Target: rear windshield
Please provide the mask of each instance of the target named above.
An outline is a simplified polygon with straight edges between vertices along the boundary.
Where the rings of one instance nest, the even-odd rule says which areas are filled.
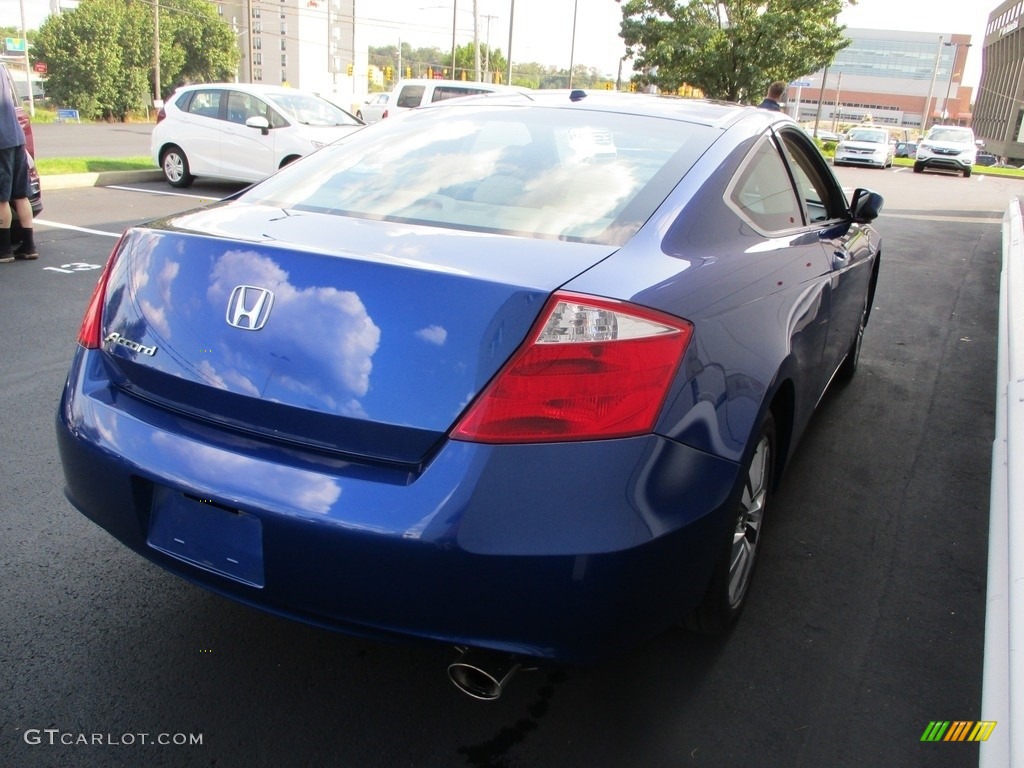
[[[413,112],[360,131],[279,173],[245,193],[241,200],[288,209],[320,212],[334,215],[538,237],[621,244],[635,233],[720,132],[712,127],[650,117],[577,109],[486,105],[452,106]]]

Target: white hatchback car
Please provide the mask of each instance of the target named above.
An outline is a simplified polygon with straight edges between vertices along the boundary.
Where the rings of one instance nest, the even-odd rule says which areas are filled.
[[[175,92],[160,111],[151,138],[151,155],[172,187],[188,187],[197,176],[242,181],[259,181],[285,165],[362,127],[362,121],[319,96],[291,88],[245,83],[214,83],[184,86]]]

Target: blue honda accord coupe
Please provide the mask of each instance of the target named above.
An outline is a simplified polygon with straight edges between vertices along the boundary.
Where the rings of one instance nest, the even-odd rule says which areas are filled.
[[[468,651],[449,672],[472,695],[490,699],[523,657],[584,663],[633,646],[680,620],[705,633],[728,629],[744,607],[775,486],[826,387],[854,374],[879,272],[878,194],[862,189],[847,197],[807,132],[779,113],[721,103],[578,91],[484,96],[419,109],[353,133],[225,201],[127,230],[116,245],[87,309],[58,414],[59,443],[70,502],[123,543],[173,573],[237,601],[283,616],[360,635],[440,641]]]

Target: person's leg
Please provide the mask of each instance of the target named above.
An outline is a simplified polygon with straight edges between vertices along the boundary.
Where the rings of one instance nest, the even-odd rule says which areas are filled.
[[[12,164],[12,186],[11,199],[14,210],[17,214],[21,232],[21,243],[13,252],[14,257],[20,259],[33,259],[37,258],[33,234],[33,221],[31,205],[28,199],[30,192],[30,185],[28,171],[27,154],[23,146],[16,149]]]
[[[12,220],[12,213],[8,201],[0,200],[0,263],[6,263],[14,261],[14,257],[11,251],[11,247],[10,228]]]
[[[21,243],[13,252],[14,257],[18,259],[34,259],[38,256],[34,242],[33,221],[31,205],[27,198],[19,198],[11,201],[17,214],[21,232]]]
[[[6,263],[15,260],[11,251],[10,229],[12,218],[12,213],[9,203],[11,196],[13,177],[13,169],[12,164],[14,156],[14,148],[10,149],[0,149],[0,263]]]

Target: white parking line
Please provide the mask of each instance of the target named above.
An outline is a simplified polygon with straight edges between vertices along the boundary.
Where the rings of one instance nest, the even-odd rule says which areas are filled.
[[[158,190],[135,188],[126,186],[110,185],[105,189],[114,189],[123,191],[140,192],[150,194],[191,198],[205,201],[214,202],[224,199],[211,196],[203,196],[162,190]]]
[[[121,236],[120,232],[114,233],[82,227],[54,222],[36,218],[33,223],[52,228],[70,230],[85,233],[117,238]]]

